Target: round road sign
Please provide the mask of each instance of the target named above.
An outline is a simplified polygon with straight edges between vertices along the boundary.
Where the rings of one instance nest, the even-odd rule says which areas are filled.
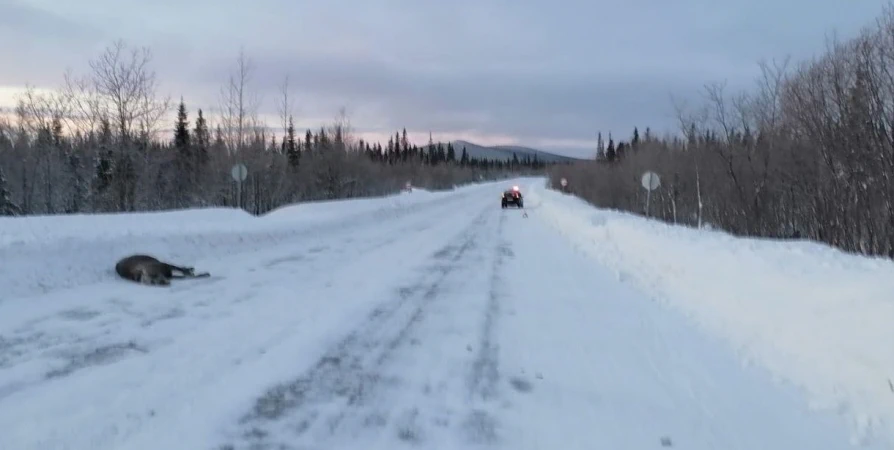
[[[238,182],[242,182],[247,178],[248,170],[244,164],[239,163],[235,165],[231,168],[231,175],[234,180]]]
[[[660,185],[660,180],[658,175],[650,171],[648,171],[643,174],[641,181],[642,185],[646,190],[651,191],[657,189]]]

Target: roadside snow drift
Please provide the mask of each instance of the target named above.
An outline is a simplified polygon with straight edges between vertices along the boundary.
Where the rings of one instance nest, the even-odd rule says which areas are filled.
[[[348,226],[360,220],[379,220],[407,214],[418,208],[462,192],[473,192],[481,187],[474,185],[451,191],[432,192],[416,190],[385,197],[306,203],[280,208],[260,217],[256,217],[240,209],[220,208],[138,213],[52,216],[0,217],[0,261],[4,262],[0,275],[0,305],[5,300],[45,293],[58,289],[95,283],[114,278],[113,265],[117,259],[132,253],[152,253],[164,259],[178,261],[184,265],[199,264],[223,255],[240,253],[278,242],[283,242],[316,229]]]
[[[75,239],[83,241],[135,236],[153,237],[214,232],[254,232],[280,228],[286,225],[304,226],[325,222],[355,214],[389,211],[448,196],[455,191],[432,192],[416,189],[411,191],[383,197],[302,203],[279,208],[257,218],[244,210],[233,208],[211,208],[155,212],[45,216],[0,217],[0,250],[26,245],[51,246],[63,239]]]
[[[857,442],[876,435],[894,442],[894,262],[852,255],[808,241],[782,241],[736,238],[724,233],[675,226],[625,213],[597,209],[578,198],[548,189],[539,181],[530,185],[528,199],[531,209],[582,250],[616,272],[617,278],[684,312],[712,333],[725,338],[738,350],[745,361],[758,363],[781,379],[805,389],[813,399],[813,408],[838,411],[851,418]]]

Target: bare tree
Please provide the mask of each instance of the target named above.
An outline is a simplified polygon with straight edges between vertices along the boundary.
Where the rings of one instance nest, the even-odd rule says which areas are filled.
[[[17,114],[21,125],[28,133],[35,134],[40,130],[48,130],[53,128],[55,123],[60,123],[67,120],[71,113],[71,106],[64,94],[53,92],[43,93],[37,92],[35,87],[26,84],[25,90],[17,98]]]
[[[251,60],[246,56],[244,49],[240,49],[236,62],[235,70],[230,74],[226,83],[221,89],[220,98],[221,123],[226,137],[227,150],[230,155],[237,155],[244,149],[251,134],[250,132],[257,124],[257,113],[260,102],[259,97],[250,91],[250,84],[254,66]]]
[[[62,94],[71,108],[71,113],[68,119],[69,131],[85,134],[98,131],[103,118],[104,113],[100,107],[102,100],[91,80],[87,77],[78,77],[69,69],[64,75],[64,84],[62,90]]]
[[[705,103],[690,113],[681,103],[674,102],[683,138],[671,137],[658,141],[644,140],[632,154],[616,163],[587,163],[553,167],[552,177],[568,177],[571,191],[600,206],[615,207],[638,212],[642,209],[637,175],[646,169],[658,171],[664,182],[652,198],[656,218],[699,226],[709,224],[740,235],[815,239],[849,251],[894,257],[894,124],[894,6],[889,6],[878,23],[847,42],[828,38],[824,55],[791,67],[788,60],[759,63],[761,73],[753,90],[729,95],[724,82],[705,85]]]
[[[28,189],[43,199],[43,209],[50,214],[62,207],[65,180],[69,175],[62,163],[63,159],[62,136],[65,130],[63,124],[69,115],[69,104],[63,95],[52,91],[44,93],[38,92],[33,86],[27,85],[24,91],[17,98],[16,114],[22,134],[21,138],[27,141],[33,141],[31,152],[25,157],[33,161],[33,165],[22,166],[21,170],[31,173],[19,172],[22,181],[30,184]]]
[[[278,111],[281,123],[281,127],[284,138],[288,134],[289,126],[293,116],[294,104],[293,106],[294,101],[290,95],[290,79],[289,75],[286,75],[280,88],[280,92],[281,96],[278,103]]]
[[[335,142],[339,145],[342,150],[349,150],[354,149],[356,145],[356,141],[353,128],[346,107],[342,106],[336,115],[329,129],[330,136],[332,136]]]
[[[91,130],[103,116],[109,119],[119,137],[126,142],[132,141],[139,133],[152,135],[156,132],[160,121],[171,108],[170,96],[159,98],[156,74],[150,67],[152,53],[148,47],[131,48],[122,40],[117,40],[96,58],[88,62],[92,72],[86,77],[79,79],[70,76],[66,77],[67,91],[76,111],[90,125]]]

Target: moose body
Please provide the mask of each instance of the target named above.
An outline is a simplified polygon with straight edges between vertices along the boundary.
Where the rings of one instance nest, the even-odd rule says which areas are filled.
[[[116,273],[122,278],[143,284],[168,286],[172,278],[191,278],[205,276],[206,274],[196,275],[193,267],[182,267],[167,263],[148,255],[142,255],[138,254],[129,256],[119,260],[115,267]]]

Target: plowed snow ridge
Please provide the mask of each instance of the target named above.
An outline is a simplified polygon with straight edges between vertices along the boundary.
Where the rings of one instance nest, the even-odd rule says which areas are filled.
[[[725,233],[671,225],[620,212],[597,210],[578,198],[547,190],[540,181],[529,185],[531,204],[539,204],[538,214],[583,251],[616,272],[617,277],[688,315],[711,333],[726,338],[746,362],[766,367],[778,378],[807,390],[812,409],[841,412],[852,424],[856,442],[878,437],[894,443],[894,276],[894,263],[889,260],[851,255],[818,243],[735,238]]]

